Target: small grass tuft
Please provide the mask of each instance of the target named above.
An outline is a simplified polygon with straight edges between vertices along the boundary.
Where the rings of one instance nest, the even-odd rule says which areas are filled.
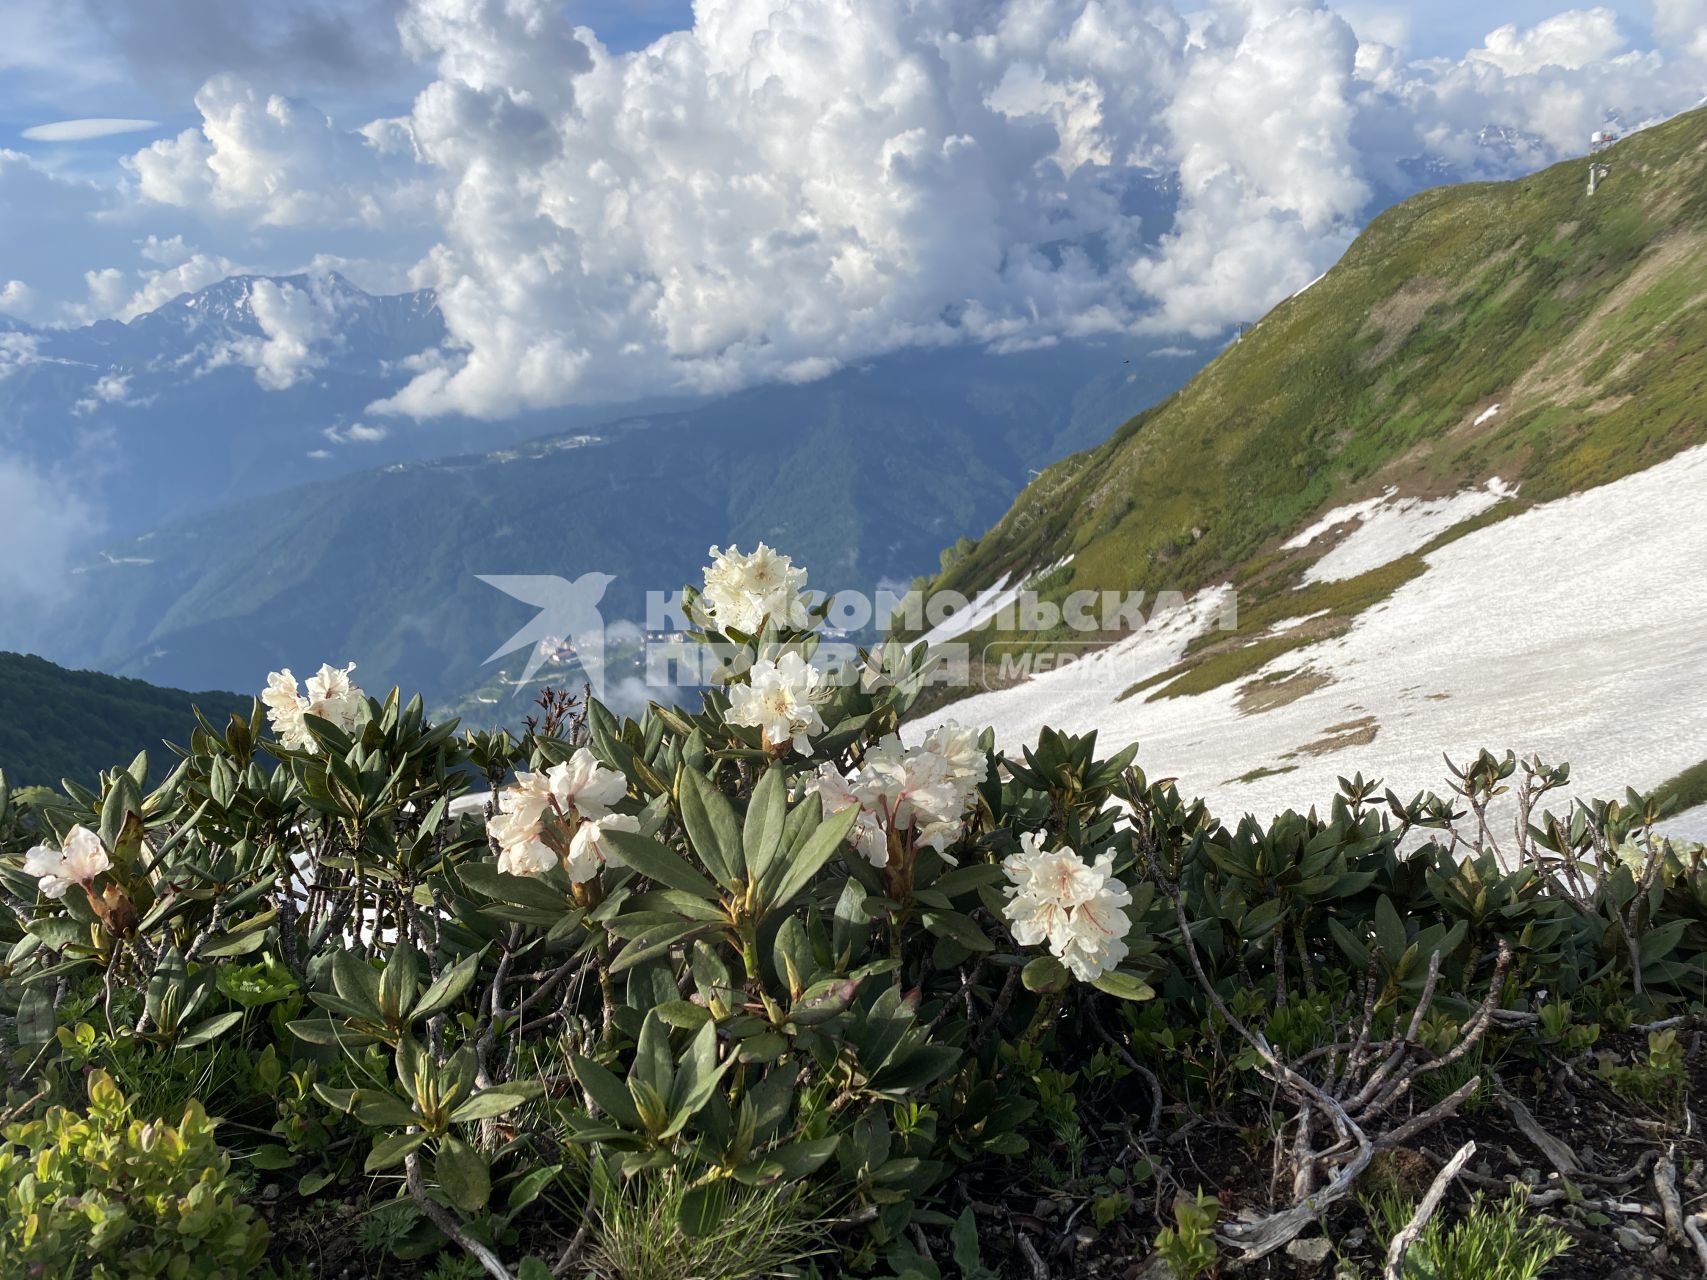
[[[823,1223],[794,1186],[751,1188],[726,1182],[709,1205],[696,1205],[689,1216],[701,1225],[691,1232],[684,1227],[684,1211],[691,1188],[682,1178],[668,1174],[642,1174],[596,1197],[591,1257],[597,1274],[610,1280],[733,1280],[737,1278],[789,1276],[812,1257],[831,1251]]]
[[[1569,1234],[1539,1219],[1530,1206],[1527,1192],[1515,1186],[1504,1201],[1491,1201],[1478,1191],[1467,1213],[1449,1227],[1439,1215],[1430,1220],[1405,1256],[1406,1280],[1536,1280],[1550,1263],[1571,1247]],[[1389,1239],[1403,1229],[1414,1211],[1414,1201],[1388,1190],[1364,1201],[1372,1226]]]

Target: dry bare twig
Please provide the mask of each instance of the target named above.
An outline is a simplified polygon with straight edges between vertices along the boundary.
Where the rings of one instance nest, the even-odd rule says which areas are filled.
[[[1451,1184],[1477,1149],[1475,1140],[1466,1142],[1439,1172],[1408,1222],[1393,1238],[1389,1246],[1383,1280],[1403,1280],[1405,1256],[1437,1210]]]

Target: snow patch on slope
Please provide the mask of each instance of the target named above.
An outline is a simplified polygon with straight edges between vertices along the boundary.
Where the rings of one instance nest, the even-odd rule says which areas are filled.
[[[965,609],[935,625],[921,637],[930,647],[940,645],[985,625],[1005,609],[1012,609],[1024,592],[1039,580],[1070,563],[1074,557],[1068,555],[1010,587],[1010,575],[1004,574],[993,584],[977,594]]]
[[[1336,509],[1284,546],[1289,550],[1304,547],[1322,533],[1355,520],[1357,526],[1304,573],[1305,583],[1347,580],[1373,570],[1420,549],[1438,535],[1515,494],[1517,490],[1495,476],[1482,488],[1465,490],[1449,497],[1436,499],[1397,498],[1393,489],[1374,499]]]
[[[1249,716],[1238,708],[1238,681],[1198,695],[1147,702],[1143,694],[1115,701],[1142,668],[1153,674],[1175,661],[1186,637],[1147,632],[1121,644],[1135,661],[1110,665],[1099,679],[1089,665],[966,699],[908,726],[912,739],[944,720],[994,728],[1007,748],[1034,742],[1043,725],[1077,733],[1098,729],[1102,749],[1140,741],[1139,763],[1154,776],[1178,776],[1182,794],[1204,796],[1221,815],[1325,804],[1348,768],[1384,778],[1400,795],[1445,788],[1442,751],[1461,759],[1483,746],[1572,762],[1576,794],[1607,796],[1656,785],[1707,757],[1707,522],[1689,518],[1707,487],[1707,445],[1611,484],[1539,506],[1430,552],[1425,570],[1336,639],[1284,655],[1270,670],[1308,666],[1332,682],[1283,705]],[[1301,750],[1365,721],[1376,728],[1373,742],[1315,754]],[[1243,775],[1262,768],[1290,770],[1243,782]]]
[[[931,628],[922,638],[928,645],[933,647],[947,642],[973,629],[992,618],[1001,608],[1009,606],[1016,601],[1024,584],[1008,588],[1009,574],[1003,574],[993,584],[982,591],[972,600],[967,608]]]
[[[1676,840],[1707,844],[1707,805],[1700,805],[1671,817],[1657,825],[1657,830],[1660,834]]]

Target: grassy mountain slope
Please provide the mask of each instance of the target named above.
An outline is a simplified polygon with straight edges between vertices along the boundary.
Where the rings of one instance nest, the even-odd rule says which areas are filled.
[[[1133,408],[1181,383],[1194,366],[1190,360],[1131,358],[1112,346],[1072,346],[1000,357],[970,350],[907,353],[809,385],[762,388],[707,405],[598,429],[596,441],[558,436],[484,455],[401,465],[297,488],[273,499],[185,522],[111,549],[111,559],[78,574],[69,600],[29,643],[53,657],[168,683],[205,679],[251,690],[272,666],[357,661],[359,680],[372,691],[399,683],[444,707],[459,707],[494,676],[483,660],[535,612],[477,580],[480,574],[617,575],[601,605],[606,620],[642,620],[647,590],[673,591],[696,574],[710,544],[771,542],[811,567],[814,585],[867,588],[936,567],[938,548],[994,519],[1023,484],[1027,469],[1060,456]]]
[[[99,771],[128,762],[145,749],[157,763],[167,763],[163,740],[185,742],[194,723],[193,708],[198,708],[218,725],[233,711],[249,715],[252,699],[222,692],[190,693],[87,671],[71,671],[32,656],[0,652],[0,769],[13,786],[54,785],[63,777],[88,784]]]
[[[1005,573],[1017,578],[1072,555],[1042,586],[1056,600],[1077,589],[1180,590],[1231,580],[1240,588],[1240,636],[1205,640],[1193,663],[1220,662],[1198,682],[1217,683],[1254,669],[1275,652],[1234,654],[1276,619],[1328,609],[1330,624],[1370,605],[1422,566],[1413,554],[1359,579],[1292,590],[1324,545],[1288,552],[1279,544],[1324,510],[1396,487],[1402,494],[1433,498],[1494,476],[1521,483],[1521,497],[1480,516],[1481,522],[1648,467],[1707,436],[1707,111],[1697,111],[1631,137],[1602,155],[1612,171],[1592,198],[1586,191],[1587,161],[1571,161],[1515,182],[1447,187],[1418,195],[1377,218],[1324,279],[1275,308],[1177,394],[1128,422],[1107,442],[1050,467],[1024,491],[1007,515],[945,569],[935,585],[972,595]],[[1328,624],[1279,642],[1295,646],[1334,628]]]

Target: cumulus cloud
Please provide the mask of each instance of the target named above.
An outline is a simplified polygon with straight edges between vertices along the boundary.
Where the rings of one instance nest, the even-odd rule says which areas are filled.
[[[130,271],[114,266],[87,271],[84,276],[87,298],[64,309],[65,318],[78,324],[103,319],[127,321],[153,310],[183,294],[194,292],[242,270],[236,263],[222,255],[210,255],[190,249],[179,236],[163,241],[151,235],[140,249],[140,256],[161,266]]]
[[[159,269],[140,271],[138,288],[112,312],[118,319],[127,321],[155,309],[181,295],[198,291],[241,270],[237,263],[221,255],[212,255],[189,249],[180,236],[164,243],[151,236],[141,252],[144,257],[163,264]]]
[[[191,208],[208,204],[217,210],[247,214],[257,225],[377,226],[402,213],[415,196],[407,179],[388,186],[387,170],[413,166],[412,157],[403,154],[403,138],[383,120],[360,132],[346,132],[313,107],[280,94],[265,94],[231,72],[211,78],[195,96],[202,123],[136,153],[126,161],[145,200]]]
[[[1626,48],[1628,41],[1620,29],[1616,14],[1605,7],[1564,12],[1526,29],[1510,23],[1489,33],[1483,47],[1470,51],[1468,60],[1488,63],[1509,74],[1533,73],[1552,66],[1572,71],[1615,56]]]
[[[102,374],[89,389],[89,394],[78,401],[73,401],[71,413],[91,413],[102,408],[129,408],[135,404],[148,404],[154,397],[136,398],[130,394],[130,374]]]
[[[1659,37],[1682,46],[1696,59],[1707,62],[1707,0],[1654,0],[1654,30]]]
[[[263,278],[250,281],[247,302],[262,336],[238,338],[224,345],[210,360],[208,368],[234,362],[251,367],[259,387],[274,392],[296,385],[325,363],[328,343],[335,339],[336,302],[316,287],[305,289]]]
[[[28,318],[35,304],[35,291],[23,281],[13,279],[0,283],[0,312],[22,319]]]
[[[322,433],[325,438],[335,444],[365,444],[381,442],[389,436],[389,429],[383,425],[372,425],[359,422],[355,422],[343,427],[334,426],[325,428]]]
[[[0,383],[21,370],[42,361],[39,335],[7,331],[0,331]]]
[[[615,55],[552,0],[409,0],[396,15],[401,47],[428,78],[408,113],[351,129],[245,75],[216,76],[196,96],[202,124],[130,158],[139,192],[156,203],[207,210],[253,227],[387,226],[430,218],[438,243],[414,268],[413,283],[436,289],[451,341],[412,362],[413,380],[374,412],[497,416],[532,407],[670,391],[716,392],[767,379],[807,380],[896,347],[979,341],[1002,351],[1106,332],[1211,336],[1297,290],[1331,264],[1374,209],[1433,175],[1503,178],[1579,152],[1611,114],[1630,127],[1696,104],[1704,90],[1700,0],[1655,0],[1656,49],[1640,49],[1608,8],[1573,9],[1529,27],[1499,26],[1459,58],[1413,62],[1399,46],[1405,27],[1361,17],[1356,29],[1321,0],[1214,0],[1206,6],[1117,0],[699,0],[691,29]],[[314,367],[325,334],[310,301],[275,299],[277,330],[241,357],[266,385],[288,385]]]

